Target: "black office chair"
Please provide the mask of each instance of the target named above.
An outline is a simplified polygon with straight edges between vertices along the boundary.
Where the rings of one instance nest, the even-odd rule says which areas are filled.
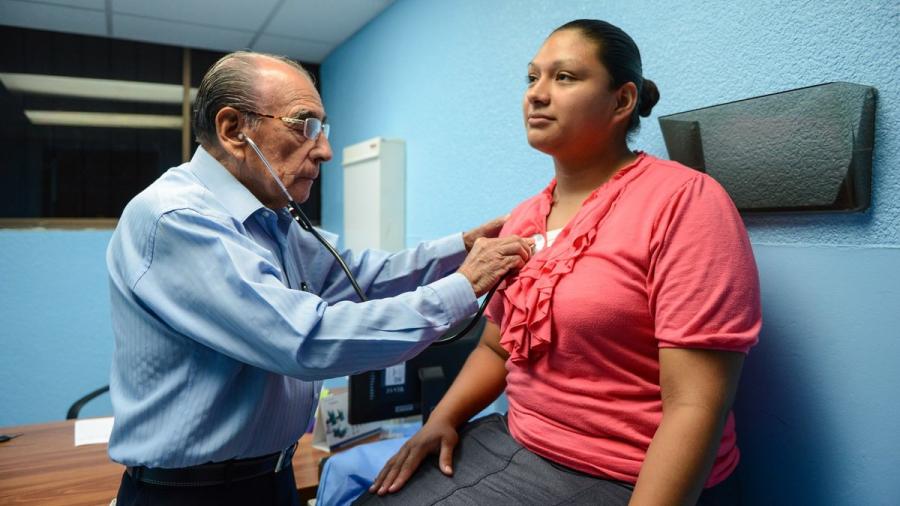
[[[109,385],[106,385],[84,396],[73,403],[68,410],[66,417],[67,420],[72,419],[77,419],[80,412],[84,405],[95,398],[109,391]]]

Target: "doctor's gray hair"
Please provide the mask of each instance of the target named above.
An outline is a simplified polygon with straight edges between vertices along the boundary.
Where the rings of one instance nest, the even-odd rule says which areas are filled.
[[[259,96],[256,88],[257,64],[260,58],[270,58],[284,63],[296,69],[302,74],[314,82],[309,72],[292,59],[283,56],[247,51],[237,51],[224,56],[211,66],[201,81],[194,103],[192,119],[197,142],[206,148],[217,147],[218,144],[215,121],[216,116],[223,107],[230,106],[244,112],[257,110]],[[245,114],[247,124],[254,129],[261,119],[253,114]]]

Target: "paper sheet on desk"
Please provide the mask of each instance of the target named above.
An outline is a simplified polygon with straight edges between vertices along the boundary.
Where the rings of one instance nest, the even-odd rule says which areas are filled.
[[[108,443],[112,429],[114,418],[111,417],[93,419],[77,420],[74,427],[74,444],[77,446],[92,444]]]

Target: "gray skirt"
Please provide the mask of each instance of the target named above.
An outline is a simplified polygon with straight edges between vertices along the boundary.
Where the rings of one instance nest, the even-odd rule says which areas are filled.
[[[418,470],[400,491],[383,496],[367,493],[355,501],[353,505],[443,505],[627,505],[633,490],[633,484],[605,479],[571,469],[539,456],[520,445],[509,433],[506,417],[501,415],[491,415],[467,424],[460,432],[460,441],[454,453],[454,475],[448,477],[439,470],[437,454],[426,458]],[[704,492],[697,504],[705,506],[731,506],[739,503],[734,473],[726,481]]]

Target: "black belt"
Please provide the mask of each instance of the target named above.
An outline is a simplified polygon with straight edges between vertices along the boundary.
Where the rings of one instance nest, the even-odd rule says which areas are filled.
[[[195,487],[215,485],[245,480],[271,473],[277,473],[285,469],[291,469],[291,461],[297,445],[296,443],[282,451],[259,457],[247,459],[235,459],[223,462],[204,464],[190,467],[170,469],[164,468],[150,468],[139,466],[126,468],[126,472],[134,479],[148,484],[181,487]]]

